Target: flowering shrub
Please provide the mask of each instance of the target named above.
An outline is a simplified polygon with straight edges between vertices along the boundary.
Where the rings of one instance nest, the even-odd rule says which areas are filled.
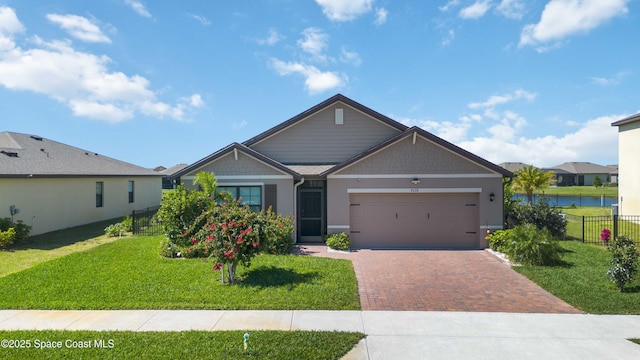
[[[609,245],[609,241],[611,236],[611,232],[608,228],[604,228],[601,232],[600,234],[600,238],[603,242],[605,246],[607,246]]]
[[[639,255],[634,243],[629,237],[622,235],[613,240],[609,249],[612,254],[612,258],[611,262],[612,266],[607,272],[611,281],[615,283],[623,293],[625,284],[633,282],[638,269],[638,259]]]
[[[251,261],[263,248],[261,241],[266,232],[267,222],[265,217],[252,211],[249,206],[243,205],[236,201],[228,201],[217,206],[203,215],[206,220],[203,226],[193,238],[194,244],[199,242],[203,244],[205,254],[216,263],[213,267],[212,271],[221,270],[226,264],[228,273],[228,277],[231,284],[235,283],[236,264],[240,263],[245,266],[250,266]]]
[[[194,223],[211,204],[211,200],[200,192],[187,190],[181,183],[174,191],[166,193],[163,197],[160,208],[157,213],[157,217],[162,227],[164,232],[171,243],[180,246],[190,246],[192,233],[190,233],[194,228]]]

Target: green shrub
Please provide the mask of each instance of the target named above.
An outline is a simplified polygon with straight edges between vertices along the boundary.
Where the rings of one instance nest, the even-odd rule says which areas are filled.
[[[492,250],[504,253],[504,249],[507,243],[512,237],[513,229],[506,229],[504,230],[497,230],[490,234],[485,238],[489,241],[489,246]]]
[[[342,231],[341,233],[331,234],[326,237],[326,242],[327,246],[333,249],[338,250],[349,250],[350,246],[350,239],[348,235]]]
[[[31,230],[31,226],[25,224],[21,219],[14,223],[8,218],[0,218],[0,231],[6,232],[13,227],[15,233],[14,238],[12,242],[14,244],[23,242],[27,240],[29,236]]]
[[[121,222],[122,225],[126,232],[130,232],[132,231],[133,221],[132,217],[130,215],[126,215]]]
[[[117,223],[107,226],[104,230],[106,235],[110,237],[114,237],[121,236],[125,233],[126,233],[126,229],[123,223]]]
[[[6,247],[10,245],[15,241],[15,237],[16,233],[14,228],[9,228],[8,230],[4,231],[0,231],[0,248]]]
[[[205,193],[186,189],[182,183],[176,189],[164,195],[159,209],[157,213],[157,218],[169,240],[176,245],[186,246],[190,245],[191,238],[199,229],[193,226],[202,213],[211,206],[212,200],[203,195]]]
[[[607,272],[611,281],[615,283],[619,288],[623,293],[625,284],[633,282],[635,275],[638,271],[638,259],[639,255],[634,243],[630,238],[624,235],[622,235],[610,242],[609,250],[612,254],[611,262],[612,266]]]
[[[261,213],[260,216],[265,218],[267,228],[266,226],[263,238],[264,246],[263,251],[267,253],[280,255],[289,254],[294,243],[292,235],[294,228],[294,220],[292,216],[284,216],[275,213],[268,209],[265,213]]]
[[[509,215],[508,222],[509,227],[513,227],[519,225],[530,224],[534,225],[541,230],[546,228],[551,234],[551,235],[559,238],[565,236],[567,223],[565,218],[561,216],[559,208],[551,207],[545,198],[541,198],[539,202],[533,205],[527,204],[521,204],[514,206]]]
[[[539,230],[535,225],[529,224],[517,226],[513,228],[511,234],[502,248],[511,262],[523,265],[553,265],[559,263],[561,259],[561,248],[557,240],[553,238],[547,229]]]

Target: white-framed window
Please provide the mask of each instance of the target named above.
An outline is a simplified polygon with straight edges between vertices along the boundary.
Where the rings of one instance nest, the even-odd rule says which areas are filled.
[[[253,211],[258,212],[263,209],[262,198],[262,186],[250,185],[245,185],[229,186],[226,185],[222,186],[218,186],[217,189],[218,193],[227,192],[235,199],[240,199],[242,204],[248,204]]]
[[[96,207],[98,208],[103,207],[104,203],[104,182],[96,182],[96,193],[95,191],[96,199]]]

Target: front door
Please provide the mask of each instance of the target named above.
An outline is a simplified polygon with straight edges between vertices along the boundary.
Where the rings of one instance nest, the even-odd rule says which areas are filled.
[[[324,212],[324,193],[323,189],[300,189],[299,200],[299,213],[298,217],[299,223],[299,240],[302,242],[323,242]]]

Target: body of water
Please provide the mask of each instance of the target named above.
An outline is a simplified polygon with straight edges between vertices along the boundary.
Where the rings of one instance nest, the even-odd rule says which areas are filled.
[[[607,207],[611,207],[612,204],[616,204],[618,201],[616,197],[598,196],[580,196],[558,195],[533,195],[533,202],[535,203],[542,197],[546,198],[550,206],[569,207],[572,205],[579,207],[586,206]],[[515,194],[512,199],[517,200],[521,200],[522,202],[526,202],[526,195],[522,194]]]

